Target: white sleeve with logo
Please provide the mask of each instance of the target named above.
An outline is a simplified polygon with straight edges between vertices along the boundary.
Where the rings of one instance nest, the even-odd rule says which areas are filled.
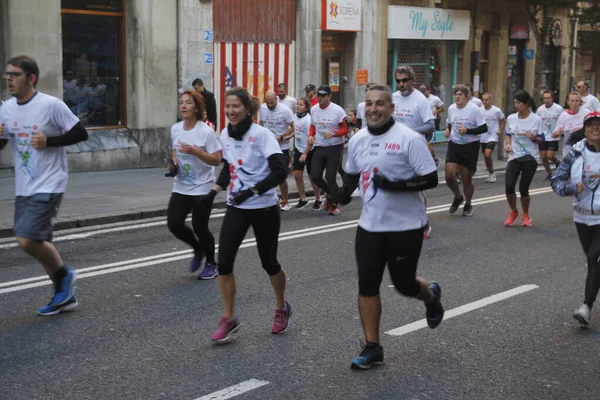
[[[419,137],[416,137],[410,141],[408,151],[408,157],[409,163],[414,170],[417,176],[424,176],[436,171],[437,169],[426,142]]]
[[[71,130],[80,121],[73,113],[63,101],[56,99],[54,102],[52,110],[53,114],[53,122],[65,133]]]
[[[284,110],[286,110],[282,113],[284,113],[284,120],[289,124],[293,122],[294,120],[294,115],[292,111],[289,108],[285,107]]]
[[[419,104],[419,113],[422,120],[424,124],[429,121],[434,119],[434,116],[430,105],[426,98],[423,97],[424,101],[420,101]]]
[[[478,127],[486,123],[483,113],[479,107],[475,107],[473,113],[473,120],[475,124],[474,128]]]
[[[346,164],[344,170],[348,174],[354,175],[358,175],[360,172],[356,163],[356,154],[355,154],[358,143],[362,135],[359,136],[359,132],[352,137],[348,143],[347,156]]]
[[[274,137],[265,127],[265,131],[261,130],[259,146],[262,153],[265,159],[267,159],[274,154],[283,154],[278,141]]]
[[[205,131],[207,132],[206,137],[207,137],[206,142],[206,151],[208,154],[212,154],[222,150],[222,146],[210,127],[209,126],[210,131]]]

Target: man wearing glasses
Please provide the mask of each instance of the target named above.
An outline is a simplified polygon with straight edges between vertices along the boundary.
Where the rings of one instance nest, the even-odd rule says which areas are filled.
[[[68,180],[66,147],[88,139],[88,133],[79,120],[62,100],[36,91],[35,87],[39,79],[39,67],[34,59],[24,56],[17,56],[7,62],[5,75],[7,90],[13,97],[4,104],[0,111],[0,148],[11,140],[15,165],[16,194],[14,231],[18,244],[25,252],[39,261],[54,284],[54,294],[49,304],[39,309],[38,315],[52,315],[72,310],[78,305],[75,296],[75,285],[77,272],[64,264],[61,257],[52,243],[53,233],[53,221],[56,217]]]
[[[600,103],[596,97],[589,93],[589,84],[584,81],[579,81],[576,87],[577,91],[580,93],[582,102],[582,108],[585,108],[589,110],[589,112],[600,111]]]

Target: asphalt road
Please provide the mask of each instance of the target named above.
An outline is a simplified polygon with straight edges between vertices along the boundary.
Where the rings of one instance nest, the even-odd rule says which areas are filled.
[[[350,370],[350,360],[360,352],[361,329],[356,306],[357,281],[353,246],[356,221],[360,214],[360,199],[356,199],[337,217],[315,212],[291,211],[283,214],[279,258],[288,274],[288,298],[294,308],[290,331],[283,335],[269,334],[275,305],[272,290],[251,241],[239,251],[235,270],[238,284],[237,312],[243,327],[233,344],[213,347],[209,339],[222,312],[216,281],[199,281],[185,270],[190,257],[187,247],[173,238],[161,222],[140,227],[94,227],[88,230],[61,233],[56,244],[66,262],[80,270],[77,297],[80,305],[76,312],[50,317],[35,316],[36,309],[48,301],[51,287],[44,283],[42,268],[16,248],[0,247],[0,399],[225,399],[245,399],[599,399],[600,332],[593,316],[591,329],[580,329],[571,316],[582,300],[586,264],[572,223],[570,201],[552,194],[539,171],[532,186],[532,228],[502,227],[508,210],[503,195],[503,175],[495,185],[477,179],[473,218],[449,215],[447,209],[452,197],[444,184],[428,192],[432,236],[425,242],[418,273],[441,283],[447,315],[458,314],[445,320],[436,331],[422,327],[398,336],[384,333],[424,319],[424,307],[419,302],[398,296],[386,274],[381,290],[384,309],[381,326],[386,365],[366,371]],[[210,224],[218,242],[221,218],[217,209]],[[523,292],[499,300],[492,296],[518,288]]]

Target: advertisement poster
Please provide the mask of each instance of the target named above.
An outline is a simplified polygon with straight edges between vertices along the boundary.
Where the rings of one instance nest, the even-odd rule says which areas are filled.
[[[332,92],[339,92],[340,90],[340,67],[339,62],[330,62],[329,67],[329,85],[331,88]]]
[[[367,70],[357,70],[356,73],[356,85],[367,85],[369,82],[369,71]]]

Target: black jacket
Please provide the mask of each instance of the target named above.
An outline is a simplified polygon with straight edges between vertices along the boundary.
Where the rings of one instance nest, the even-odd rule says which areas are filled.
[[[217,110],[215,98],[214,94],[209,91],[205,89],[201,94],[205,101],[207,116],[208,120],[216,126],[217,126]]]

